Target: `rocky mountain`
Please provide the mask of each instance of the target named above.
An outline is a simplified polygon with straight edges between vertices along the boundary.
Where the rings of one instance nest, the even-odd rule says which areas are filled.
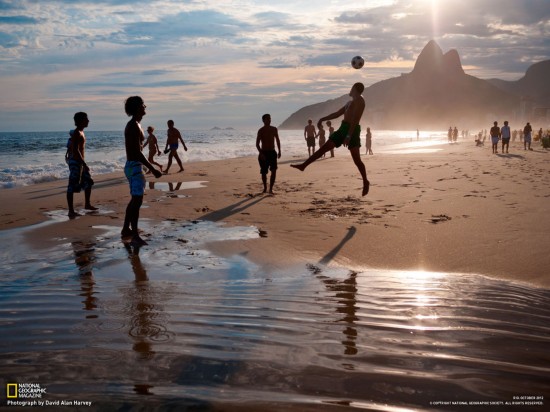
[[[500,85],[468,75],[464,72],[457,50],[451,50],[444,54],[438,44],[432,40],[424,48],[418,57],[412,72],[376,83],[365,89],[364,95],[366,102],[366,107],[362,122],[363,127],[369,126],[384,129],[433,129],[454,126],[467,128],[490,124],[495,120],[512,119],[519,108],[520,98],[511,87],[507,89]],[[349,98],[346,94],[336,99],[304,107],[293,114],[280,125],[280,129],[303,129],[309,117],[316,122],[320,117],[333,112],[342,107]]]

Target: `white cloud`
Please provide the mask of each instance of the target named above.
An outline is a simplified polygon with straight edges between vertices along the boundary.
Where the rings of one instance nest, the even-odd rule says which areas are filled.
[[[95,118],[94,127],[113,128],[122,97],[128,93],[141,93],[160,110],[172,112],[177,108],[192,119],[200,119],[194,127],[209,117],[235,118],[234,127],[247,123],[247,109],[268,111],[281,120],[302,106],[342,95],[358,73],[367,85],[412,69],[415,59],[428,41],[434,38],[444,50],[457,49],[464,66],[471,68],[469,73],[483,77],[519,78],[531,63],[550,58],[550,5],[547,0],[375,0],[369,2],[346,0],[322,0],[315,2],[300,0],[236,0],[158,1],[115,0],[83,1],[43,0],[36,2],[0,0],[0,78],[9,91],[0,97],[0,123],[5,130],[38,129],[43,124],[15,123],[10,120],[24,118],[20,113],[26,107],[47,112],[53,104],[52,116],[58,116],[64,108],[70,113],[75,103],[93,106],[105,116]],[[357,54],[363,55],[368,65],[360,74],[349,67],[350,57]],[[250,112],[250,123],[256,125],[258,116]]]

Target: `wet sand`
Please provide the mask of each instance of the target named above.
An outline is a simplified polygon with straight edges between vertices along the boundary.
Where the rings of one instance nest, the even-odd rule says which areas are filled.
[[[550,259],[548,237],[550,226],[546,211],[550,193],[550,168],[547,150],[524,151],[517,141],[508,155],[492,155],[490,147],[476,148],[473,143],[461,141],[452,145],[420,141],[386,148],[372,156],[363,156],[371,183],[371,190],[367,197],[361,197],[361,179],[345,148],[336,151],[336,157],[319,160],[302,173],[288,166],[303,159],[281,158],[274,196],[263,195],[258,165],[255,158],[248,158],[187,164],[185,173],[167,175],[158,180],[150,177],[141,216],[159,222],[167,219],[179,221],[200,219],[232,225],[253,225],[264,233],[260,239],[218,243],[211,246],[216,252],[225,255],[240,254],[265,268],[283,268],[288,264],[322,260],[326,264],[360,270],[377,269],[418,270],[458,273],[475,273],[548,287],[550,283]],[[53,213],[60,218],[58,223],[35,231],[28,238],[39,245],[51,243],[57,237],[79,240],[96,231],[91,226],[105,224],[121,226],[129,195],[125,178],[118,174],[97,177],[92,201],[100,207],[100,213],[89,214],[72,221],[62,221],[66,209],[65,190],[66,182],[59,181],[3,191],[3,201],[0,205],[0,229],[38,223]],[[76,206],[82,205],[83,195],[76,194]]]
[[[550,195],[547,152],[539,151],[499,156],[462,142],[456,145],[397,146],[364,159],[372,185],[368,197],[360,198],[361,182],[347,151],[340,149],[335,159],[324,159],[301,174],[287,165],[300,159],[282,159],[274,196],[263,195],[256,158],[188,164],[183,174],[171,174],[148,184],[140,221],[148,246],[138,248],[122,243],[119,236],[128,196],[125,179],[118,175],[97,177],[92,200],[99,210],[71,220],[66,217],[65,182],[53,182],[7,191],[0,206],[0,259],[3,265],[0,293],[0,323],[4,335],[0,347],[0,383],[36,383],[48,390],[44,400],[92,402],[85,410],[182,410],[248,411],[431,410],[462,410],[476,405],[539,411],[547,407],[550,358],[548,354],[550,310],[548,232],[545,210]],[[77,209],[84,199],[76,194]],[[42,410],[60,410],[57,405]]]

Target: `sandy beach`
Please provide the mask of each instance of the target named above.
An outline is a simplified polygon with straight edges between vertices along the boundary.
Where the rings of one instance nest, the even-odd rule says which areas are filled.
[[[533,151],[524,151],[519,142],[514,143],[509,154],[492,155],[489,146],[477,149],[472,142],[461,141],[457,144],[424,145],[406,144],[389,148],[372,156],[363,155],[371,185],[370,194],[360,197],[361,181],[346,149],[337,150],[335,158],[321,159],[302,173],[288,166],[303,159],[282,157],[280,161],[274,197],[262,194],[259,168],[255,157],[186,164],[184,173],[167,175],[157,180],[150,176],[141,218],[158,222],[166,220],[175,221],[204,220],[234,225],[253,225],[262,235],[256,239],[212,243],[208,246],[220,255],[241,255],[265,268],[281,269],[289,264],[309,262],[360,270],[371,269],[390,269],[479,274],[546,287],[550,286],[549,222],[546,213],[550,192],[548,152],[537,148]],[[93,203],[101,208],[98,213],[86,214],[74,220],[66,220],[66,181],[50,182],[2,191],[0,210],[0,228],[5,229],[30,225],[56,218],[55,222],[27,232],[26,238],[33,247],[51,246],[58,239],[85,240],[95,235],[103,224],[121,226],[129,195],[126,181],[121,172],[108,175],[95,176],[96,184],[92,193]],[[76,194],[75,207],[83,207],[83,194]],[[153,241],[148,247],[156,248]]]
[[[139,248],[121,242],[120,232],[129,195],[126,180],[121,173],[97,176],[91,200],[100,210],[84,212],[82,194],[75,196],[75,207],[83,216],[67,219],[65,180],[4,190],[0,207],[0,257],[3,264],[0,319],[4,337],[0,343],[0,384],[19,389],[19,399],[2,399],[2,406],[15,411],[35,404],[45,410],[107,410],[309,411],[378,410],[458,410],[452,405],[513,406],[520,410],[542,410],[548,397],[550,293],[547,205],[550,198],[548,152],[537,149],[526,153],[515,144],[509,155],[492,155],[489,147],[475,148],[473,143],[444,144],[422,140],[386,146],[364,158],[371,183],[370,194],[361,198],[362,181],[346,150],[336,150],[336,157],[320,160],[302,173],[288,166],[302,158],[284,158],[284,146],[274,196],[263,194],[257,159],[252,157],[185,164],[185,172],[148,180],[140,224],[149,245]],[[46,393],[42,399],[29,399],[24,391],[27,383]]]

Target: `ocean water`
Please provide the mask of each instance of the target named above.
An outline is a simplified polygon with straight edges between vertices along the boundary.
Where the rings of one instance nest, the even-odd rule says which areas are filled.
[[[68,168],[64,160],[69,130],[62,132],[34,132],[0,133],[0,189],[9,188],[68,178]],[[179,152],[183,162],[206,161],[257,155],[255,145],[257,129],[253,130],[181,130],[188,149],[187,153],[180,147]],[[86,131],[87,142],[85,155],[93,176],[123,170],[125,159],[123,131]],[[413,143],[424,150],[426,144],[434,144],[446,138],[446,132],[421,132],[420,142],[416,142],[416,131],[373,131],[373,146],[375,150],[410,143],[414,136]],[[288,159],[292,157],[307,154],[307,150],[303,136],[303,130],[280,130],[280,134],[283,158]],[[155,130],[162,150],[166,140],[166,131]],[[168,157],[164,154],[155,159],[162,164],[166,164]]]
[[[218,257],[203,246],[215,240],[252,239],[270,235],[252,226],[230,227],[207,221],[151,223],[145,219],[142,226],[151,245],[138,249],[120,243],[119,227],[102,226],[104,233],[85,241],[58,239],[56,247],[42,246],[37,250],[22,246],[33,233],[33,227],[0,232],[0,259],[3,263],[0,285],[0,383],[33,383],[46,390],[42,402],[92,402],[91,407],[64,409],[98,411],[188,410],[213,411],[330,411],[353,410],[387,411],[458,410],[547,410],[550,391],[548,380],[550,373],[550,291],[470,274],[370,270],[354,271],[326,267],[317,261],[269,273],[241,256]],[[54,219],[36,226],[57,224]],[[41,410],[63,410],[56,405]]]

